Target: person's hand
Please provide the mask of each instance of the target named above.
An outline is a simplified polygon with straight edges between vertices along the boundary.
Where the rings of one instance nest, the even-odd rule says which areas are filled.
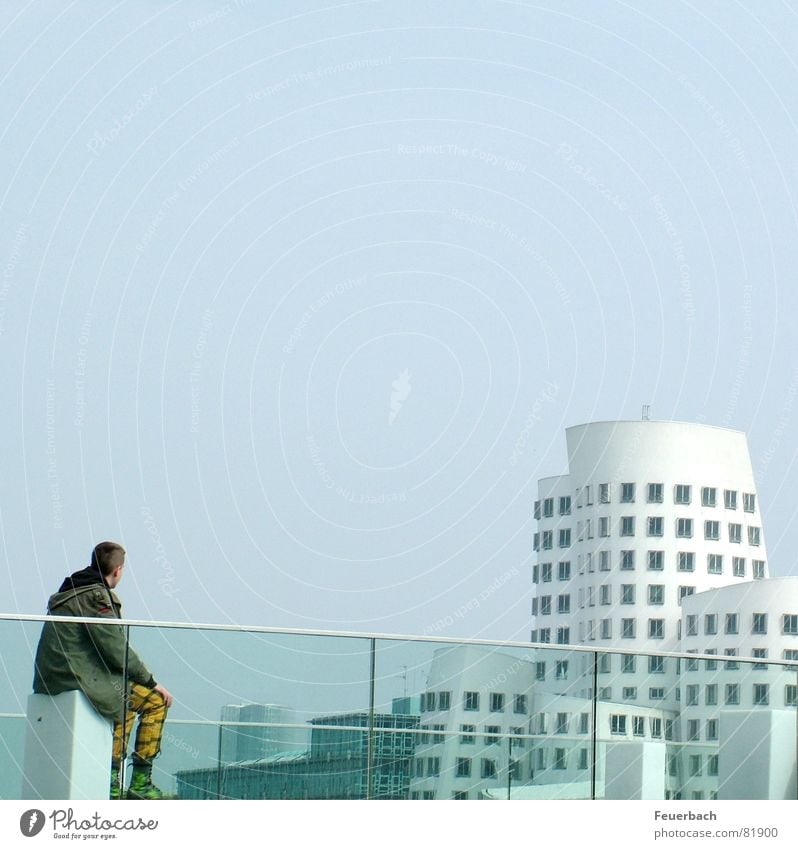
[[[169,691],[166,688],[159,684],[155,684],[157,685],[153,688],[154,691],[159,693],[163,698],[167,709],[171,707],[173,703],[173,697]]]

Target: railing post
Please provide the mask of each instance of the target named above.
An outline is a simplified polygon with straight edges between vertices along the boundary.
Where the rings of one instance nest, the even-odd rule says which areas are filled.
[[[593,652],[592,681],[592,693],[593,697],[592,706],[592,752],[591,775],[591,801],[596,799],[597,746],[597,713],[598,691],[598,652]]]
[[[366,789],[366,799],[374,799],[373,788],[374,756],[374,730],[375,708],[375,685],[376,663],[376,639],[370,638],[370,668],[369,691],[368,736],[367,740]]]

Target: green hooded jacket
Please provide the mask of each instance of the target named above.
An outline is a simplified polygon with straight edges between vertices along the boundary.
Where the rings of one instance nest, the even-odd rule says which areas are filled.
[[[72,690],[82,690],[100,714],[113,722],[121,719],[123,686],[122,679],[126,650],[125,627],[110,622],[86,623],[45,622],[36,653],[33,692],[53,695]],[[121,617],[121,602],[104,582],[58,591],[48,601],[48,615],[96,617],[102,620],[115,620]],[[128,681],[152,688],[157,683],[132,648],[127,648]]]

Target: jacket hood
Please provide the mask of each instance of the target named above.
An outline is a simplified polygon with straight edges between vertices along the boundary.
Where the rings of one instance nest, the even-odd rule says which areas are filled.
[[[55,609],[69,600],[91,588],[101,588],[106,592],[113,603],[119,603],[108,587],[98,569],[89,566],[72,574],[64,579],[61,586],[57,592],[51,596],[48,602],[48,613],[58,615]]]
[[[65,578],[58,591],[60,593],[69,590],[73,590],[96,584],[105,585],[105,581],[97,566],[91,565],[81,570],[80,570]]]

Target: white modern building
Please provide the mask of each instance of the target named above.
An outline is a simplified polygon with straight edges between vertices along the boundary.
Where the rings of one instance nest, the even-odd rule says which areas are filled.
[[[600,422],[567,429],[568,474],[541,480],[534,509],[539,525],[533,541],[538,560],[532,571],[536,592],[532,602],[532,642],[570,644],[658,652],[679,651],[681,600],[694,593],[767,577],[767,555],[751,465],[744,434],[726,429],[686,423],[641,421],[635,422]],[[640,658],[603,657],[598,685],[601,698],[675,709],[676,664],[653,656],[642,665]],[[586,675],[576,674],[566,691],[590,696]]]
[[[411,792],[415,798],[579,798],[589,793],[604,798],[795,798],[798,668],[776,667],[771,661],[798,661],[798,578],[770,579],[759,502],[744,433],[707,425],[645,421],[588,423],[566,430],[568,473],[540,480],[536,499],[531,642],[545,645],[518,658],[475,648],[436,652],[422,706],[421,725],[431,730],[417,754]],[[695,661],[662,656],[670,652],[697,653]]]

